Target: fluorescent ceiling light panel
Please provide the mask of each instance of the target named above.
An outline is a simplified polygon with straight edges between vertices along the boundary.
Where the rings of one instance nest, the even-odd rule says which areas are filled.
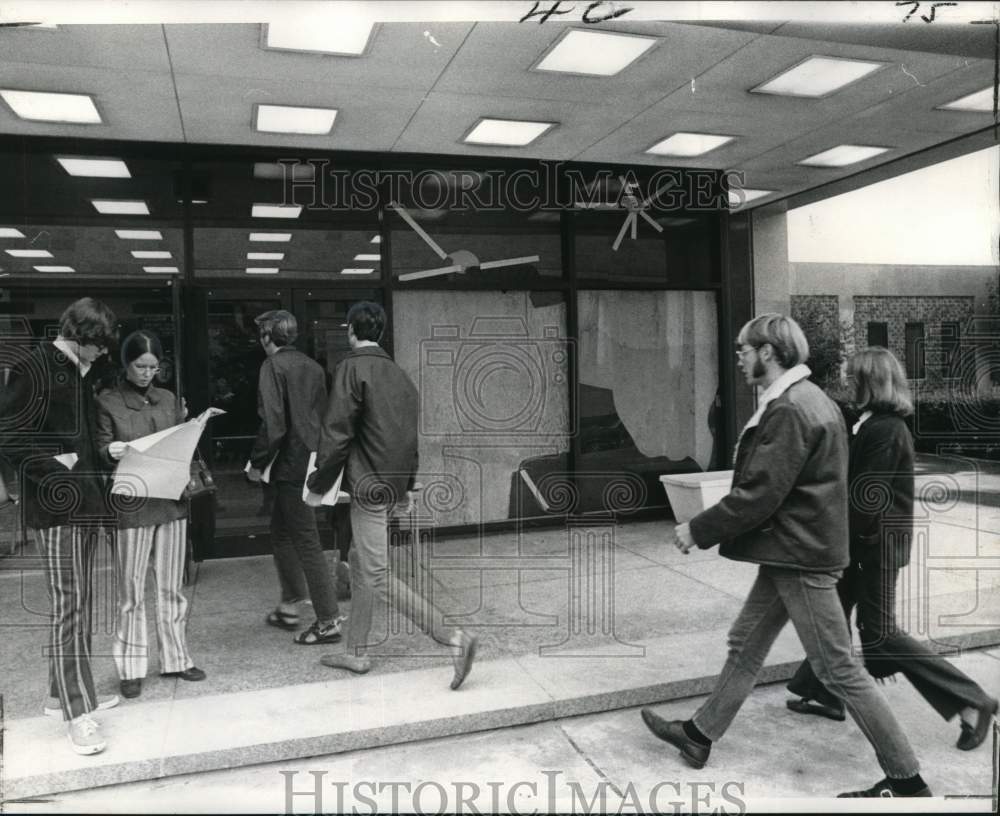
[[[286,254],[282,252],[247,252],[247,260],[283,260]]]
[[[156,251],[134,250],[130,254],[137,259],[163,259],[172,257],[172,253],[169,251]]]
[[[276,274],[280,271],[278,267],[246,267],[246,273],[251,274]]]
[[[271,49],[306,51],[349,56],[357,56],[363,54],[367,47],[374,26],[373,22],[345,12],[341,14],[334,20],[304,20],[300,15],[289,15],[289,19],[268,22],[264,39],[265,47]]]
[[[654,145],[645,152],[657,155],[683,157],[693,157],[702,155],[716,149],[729,142],[733,141],[735,137],[724,135],[678,132]]]
[[[269,162],[254,162],[253,177],[260,179],[305,181],[315,179],[315,165],[304,162],[289,163]]]
[[[12,228],[0,227],[0,238],[25,238],[24,234],[19,230]]]
[[[24,120],[67,123],[96,124],[103,123],[90,95],[12,90],[0,90],[0,95],[18,117]]]
[[[375,271],[374,268],[345,268],[341,270],[341,274],[346,275],[366,275],[371,274]]]
[[[252,217],[267,218],[297,218],[301,213],[302,207],[299,205],[284,205],[256,203],[252,205]]]
[[[360,261],[380,261],[380,254],[369,254],[363,253],[355,256],[353,260]]]
[[[828,95],[854,82],[883,67],[883,63],[830,57],[814,56],[751,90],[758,93],[803,97],[820,97]]]
[[[375,244],[380,244],[381,242],[381,235],[374,235],[370,241],[370,243]]]
[[[775,191],[771,190],[767,190],[744,188],[737,190],[730,190],[728,195],[730,208],[737,208],[757,199],[773,194]],[[742,202],[739,196],[742,195]]]
[[[114,231],[119,239],[130,240],[161,240],[164,238],[159,230],[140,230],[118,229]]]
[[[537,66],[537,70],[604,76],[611,76],[618,73],[638,58],[656,43],[656,38],[624,34],[570,29],[548,53]]]
[[[824,167],[840,167],[864,161],[886,152],[890,149],[883,147],[845,144],[835,147],[802,160],[797,164]]]
[[[7,249],[6,253],[14,257],[23,258],[51,258],[53,257],[52,253],[47,250],[35,249]]]
[[[171,274],[175,274],[179,273],[179,268],[175,266],[144,266],[143,270],[148,273]]]
[[[292,233],[275,233],[251,232],[248,239],[252,242],[290,242],[292,238]]]
[[[37,265],[33,267],[36,271],[50,273],[71,273],[76,271],[73,267],[60,265]]]
[[[545,122],[483,118],[476,125],[464,138],[465,143],[501,146],[526,146],[553,127],[555,123]]]
[[[993,108],[993,87],[990,86],[980,91],[965,96],[939,107],[942,110],[952,110],[982,112],[992,112]]]
[[[125,162],[119,159],[107,158],[103,159],[70,157],[55,157],[69,175],[79,177],[124,178],[131,178],[131,174]]]
[[[91,202],[97,211],[102,214],[119,215],[150,215],[149,210],[145,202],[140,200],[108,200],[92,199]]]
[[[337,113],[336,109],[261,104],[257,106],[255,124],[257,132],[315,135],[329,134],[332,129]]]

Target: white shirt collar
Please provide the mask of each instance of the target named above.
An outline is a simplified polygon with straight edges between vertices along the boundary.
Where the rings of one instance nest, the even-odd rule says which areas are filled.
[[[857,435],[858,432],[862,424],[868,420],[873,414],[872,410],[867,410],[862,413],[857,422],[853,425],[852,430],[852,435]]]
[[[75,352],[73,347],[67,339],[60,336],[52,344],[63,353],[79,370],[81,377],[85,377],[91,367],[91,363],[83,363]]]

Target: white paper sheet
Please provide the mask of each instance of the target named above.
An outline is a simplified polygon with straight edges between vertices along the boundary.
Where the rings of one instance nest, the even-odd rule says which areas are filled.
[[[328,491],[321,495],[310,491],[307,485],[310,475],[316,471],[316,452],[311,452],[307,468],[307,472],[302,492],[302,500],[312,507],[325,506],[333,506],[339,503],[350,502],[350,495],[340,489],[344,475],[344,469],[342,469],[333,486]]]
[[[278,456],[277,452],[261,474],[261,478],[260,481],[264,483],[270,483],[272,468]],[[251,462],[248,460],[243,471],[248,474],[252,467]]]

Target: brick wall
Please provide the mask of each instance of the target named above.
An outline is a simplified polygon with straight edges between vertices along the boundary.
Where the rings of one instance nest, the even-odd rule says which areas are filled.
[[[945,374],[943,368],[931,354],[930,349],[941,334],[941,321],[960,321],[964,324],[975,312],[975,298],[971,296],[855,296],[853,300],[854,310],[854,328],[857,347],[864,347],[867,343],[867,323],[872,322],[883,322],[887,324],[889,348],[902,363],[906,359],[905,336],[905,325],[911,322],[920,322],[924,324],[924,335],[927,343],[926,374]]]

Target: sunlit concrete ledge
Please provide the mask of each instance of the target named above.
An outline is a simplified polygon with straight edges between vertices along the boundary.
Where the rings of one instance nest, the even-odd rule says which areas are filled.
[[[84,758],[70,751],[60,722],[42,716],[11,720],[5,724],[3,798],[8,801],[125,782],[342,752],[519,725],[700,695],[711,689],[725,654],[725,631],[714,629],[648,640],[643,658],[539,656],[535,654],[478,662],[462,690],[449,691],[450,668],[444,666],[362,676],[338,676],[327,681],[265,689],[149,702],[128,702],[99,716],[110,745],[104,753]],[[779,637],[760,682],[783,681],[789,677],[803,654],[790,626]],[[976,648],[1000,644],[1000,628],[937,639],[954,647]]]

